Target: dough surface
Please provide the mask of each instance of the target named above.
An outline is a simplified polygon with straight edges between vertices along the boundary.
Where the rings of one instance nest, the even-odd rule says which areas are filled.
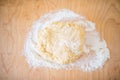
[[[84,42],[85,31],[84,30],[81,26],[73,22],[54,22],[52,23],[48,26],[42,29],[41,28],[38,34],[39,45],[38,50],[39,50],[39,54],[42,58],[47,60],[50,61],[60,64],[67,64],[75,61],[80,58],[80,57],[82,54]]]

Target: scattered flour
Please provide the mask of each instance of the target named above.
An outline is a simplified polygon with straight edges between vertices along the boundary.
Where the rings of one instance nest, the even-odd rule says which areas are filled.
[[[56,69],[80,69],[84,71],[92,71],[98,68],[100,68],[104,65],[108,58],[110,58],[109,50],[108,49],[105,40],[101,38],[100,37],[98,33],[98,32],[95,31],[95,24],[87,20],[82,16],[75,13],[71,11],[66,9],[62,9],[57,11],[51,12],[43,16],[33,24],[31,29],[27,36],[26,41],[24,48],[24,54],[28,63],[33,67],[44,67]],[[57,22],[55,21],[73,21],[77,23],[78,24],[83,26],[86,32],[85,36],[85,40],[84,51],[85,55],[83,55],[80,59],[75,62],[63,65],[62,65],[55,63],[47,61],[41,58],[38,54],[39,53],[36,47],[38,46],[38,38],[37,33],[38,35],[38,30],[41,29],[45,28],[45,26],[46,26],[53,22]]]

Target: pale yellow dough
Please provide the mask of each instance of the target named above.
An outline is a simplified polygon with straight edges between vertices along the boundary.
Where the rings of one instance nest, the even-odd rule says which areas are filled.
[[[84,42],[84,35],[85,33],[83,28],[79,25],[73,22],[55,22],[50,25],[40,30],[38,34],[39,44],[39,54],[43,59],[53,62],[60,64],[67,64],[77,60],[78,59],[79,59],[82,54]]]

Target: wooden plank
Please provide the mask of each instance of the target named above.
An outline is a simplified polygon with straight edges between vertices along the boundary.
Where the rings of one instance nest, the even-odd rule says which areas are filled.
[[[118,0],[0,0],[0,80],[120,80],[120,1]],[[25,57],[20,55],[22,52],[23,47],[25,39],[27,33],[31,27],[32,23],[36,20],[41,16],[46,13],[53,10],[64,9],[62,8],[66,8],[72,10],[81,15],[86,16],[87,19],[92,21],[96,23],[96,27],[98,32],[100,32],[100,35],[106,40],[111,53],[111,57],[109,61],[107,61],[107,62],[102,69],[99,69],[92,72],[85,72],[74,70],[58,70],[42,68],[34,69],[29,67],[29,66],[25,60]]]

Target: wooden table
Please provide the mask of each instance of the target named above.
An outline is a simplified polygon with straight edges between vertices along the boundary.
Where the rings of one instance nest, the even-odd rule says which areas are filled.
[[[0,80],[120,80],[120,0],[70,0],[0,0]],[[96,23],[96,26],[97,30],[106,41],[110,50],[111,56],[110,60],[108,60],[102,69],[99,69],[92,72],[84,72],[76,70],[58,70],[43,68],[38,68],[36,69],[30,68],[26,61],[24,56],[21,56],[22,50],[24,45],[25,37],[31,27],[32,24],[34,20],[36,20],[41,16],[46,13],[53,10],[63,9],[64,8],[69,9],[74,11],[79,14],[86,16],[87,19],[92,21]]]

